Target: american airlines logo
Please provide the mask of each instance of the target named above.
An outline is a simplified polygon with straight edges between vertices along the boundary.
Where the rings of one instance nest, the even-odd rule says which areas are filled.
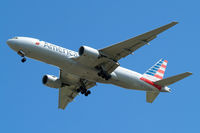
[[[48,48],[49,49],[60,53],[65,54],[68,56],[79,56],[77,52],[72,51],[58,46],[45,42],[43,46],[44,48]]]

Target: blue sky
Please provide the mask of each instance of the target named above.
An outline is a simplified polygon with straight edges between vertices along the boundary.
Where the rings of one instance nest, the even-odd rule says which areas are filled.
[[[67,132],[77,133],[82,132],[92,133],[113,132],[117,133],[150,132],[159,133],[180,132],[184,133],[200,131],[199,123],[200,117],[199,97],[200,91],[198,83],[200,81],[199,72],[199,62],[200,52],[199,35],[200,27],[199,8],[200,2],[197,0],[170,0],[166,1],[154,0],[151,1],[147,0],[103,0],[99,1],[89,0],[80,1],[74,0],[59,0],[55,1],[49,0],[4,0],[0,2],[0,44],[1,76],[0,103],[1,107],[0,112],[0,132],[44,133]],[[101,48],[130,38],[173,21],[177,21],[181,23],[158,36],[159,37],[152,41],[150,46],[144,46],[133,54],[120,61],[121,66],[143,73],[157,61],[161,58],[166,58],[169,62],[165,77],[188,71],[195,73],[190,77],[170,86],[172,93],[161,93],[153,104],[149,104],[145,102],[145,92],[124,89],[111,85],[97,84],[99,85],[91,89],[92,93],[89,97],[80,96],[63,111],[57,108],[58,100],[58,91],[54,89],[44,86],[41,81],[44,74],[49,74],[58,75],[58,68],[30,59],[24,64],[20,63],[21,58],[6,45],[6,40],[15,36],[25,36],[37,38],[77,51],[81,45],[87,45],[96,48]]]

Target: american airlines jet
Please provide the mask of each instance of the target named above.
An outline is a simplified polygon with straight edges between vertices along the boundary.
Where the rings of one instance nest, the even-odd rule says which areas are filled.
[[[156,29],[135,37],[130,39],[107,47],[102,49],[96,49],[86,46],[81,46],[78,52],[73,51],[50,43],[33,38],[25,37],[15,37],[11,39],[7,40],[8,46],[19,54],[22,58],[21,62],[25,62],[27,57],[34,59],[56,66],[60,69],[60,73],[58,77],[51,75],[44,75],[42,80],[43,84],[49,87],[59,89],[59,99],[58,108],[65,109],[69,102],[73,101],[74,98],[80,93],[86,96],[92,93],[89,89],[96,85],[97,82],[102,83],[111,84],[128,89],[139,90],[146,91],[146,102],[152,103],[159,94],[161,92],[168,92],[172,91],[168,87],[168,86],[192,74],[193,73],[187,72],[174,76],[163,79],[166,68],[168,61],[161,58],[159,61],[143,74],[138,73],[128,69],[121,67],[118,61],[122,58],[127,56],[146,44],[157,37],[157,35],[173,26],[177,24],[177,22],[172,22],[168,24]]]

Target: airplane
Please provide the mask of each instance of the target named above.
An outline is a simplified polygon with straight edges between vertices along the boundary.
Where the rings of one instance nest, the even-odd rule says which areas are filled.
[[[62,109],[64,110],[69,103],[73,101],[78,94],[82,94],[87,96],[92,93],[89,89],[93,87],[98,83],[112,84],[126,89],[146,91],[146,102],[151,103],[156,99],[160,92],[171,92],[171,90],[168,86],[182,79],[191,75],[193,73],[187,72],[163,79],[166,68],[168,61],[164,59],[161,59],[154,65],[143,74],[138,73],[134,71],[121,67],[118,61],[123,58],[131,54],[141,47],[147,44],[152,40],[156,38],[158,34],[159,34],[177,24],[179,22],[172,22],[163,26],[145,33],[132,38],[110,46],[98,50],[88,46],[81,46],[77,52],[37,39],[28,37],[16,37],[7,40],[8,46],[15,51],[22,57],[22,62],[25,62],[27,57],[58,67],[60,69],[59,73],[59,77],[47,74],[43,76],[42,83],[47,86],[53,88],[59,88],[59,95],[58,108]]]

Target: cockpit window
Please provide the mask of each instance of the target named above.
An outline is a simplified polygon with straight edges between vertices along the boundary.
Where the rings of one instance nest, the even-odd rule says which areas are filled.
[[[14,37],[11,39],[18,39],[18,37]]]

